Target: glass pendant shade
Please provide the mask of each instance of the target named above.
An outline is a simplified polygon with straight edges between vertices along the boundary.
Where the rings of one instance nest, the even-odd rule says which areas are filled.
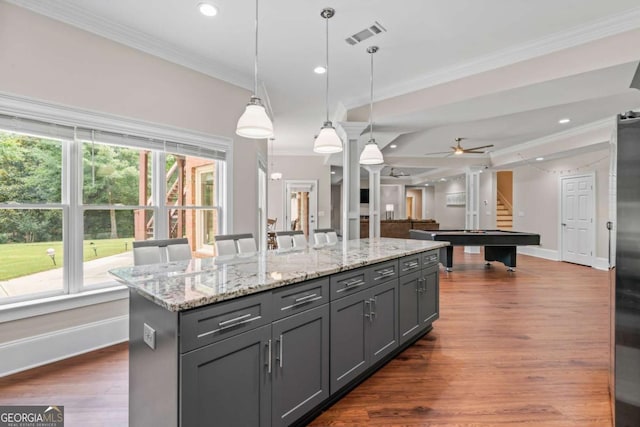
[[[264,107],[261,103],[260,99],[256,97],[252,97],[244,112],[237,122],[236,134],[245,138],[260,139],[268,138],[273,136],[273,125]]]
[[[380,164],[384,163],[383,155],[374,139],[369,141],[365,146],[360,156],[359,163],[365,165],[373,165]]]
[[[328,154],[340,152],[342,151],[342,142],[337,133],[331,122],[325,122],[318,135],[314,143],[313,151],[317,153]]]

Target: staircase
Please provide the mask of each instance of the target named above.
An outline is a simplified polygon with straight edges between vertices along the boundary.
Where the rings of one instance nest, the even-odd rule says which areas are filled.
[[[498,198],[497,202],[496,217],[496,224],[498,229],[512,229],[512,213]]]

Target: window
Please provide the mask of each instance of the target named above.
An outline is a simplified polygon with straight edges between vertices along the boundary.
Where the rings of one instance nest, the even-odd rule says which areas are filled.
[[[0,114],[0,304],[77,292],[117,285],[107,270],[132,264],[132,242],[136,240],[188,237],[195,256],[213,255],[211,244],[213,236],[226,229],[222,222],[226,198],[226,156],[229,146],[219,141],[212,143],[201,135],[185,132],[186,143],[169,142],[180,137],[180,132],[168,128],[169,140],[157,138],[166,129],[137,125],[153,134],[153,138],[91,128],[84,122],[70,126]],[[118,128],[118,119],[112,122]]]

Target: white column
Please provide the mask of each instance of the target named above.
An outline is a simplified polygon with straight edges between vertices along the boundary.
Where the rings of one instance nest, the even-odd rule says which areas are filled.
[[[385,165],[368,165],[364,168],[369,172],[369,238],[376,238],[380,237],[380,219],[381,208],[380,195],[381,191],[380,184],[380,173],[384,166]]]
[[[465,216],[465,228],[468,230],[479,230],[480,196],[479,185],[481,169],[477,168],[467,168],[465,175],[466,177],[466,193]],[[481,248],[472,246],[465,246],[465,253],[479,253]]]
[[[359,138],[364,129],[369,125],[365,122],[341,122],[338,124],[346,136],[346,141],[344,142],[343,159],[342,205],[342,224],[343,240],[358,239],[360,236],[360,171],[359,158],[361,150],[358,143]]]

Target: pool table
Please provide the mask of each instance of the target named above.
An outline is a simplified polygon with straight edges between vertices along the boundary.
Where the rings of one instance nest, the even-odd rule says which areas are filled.
[[[516,247],[522,245],[540,245],[540,235],[538,234],[499,230],[442,230],[434,231],[410,230],[410,238],[415,239],[439,241],[447,241],[451,244],[446,247],[440,248],[440,261],[445,267],[447,271],[451,271],[453,267],[453,246],[484,246],[484,253],[487,264],[492,261],[499,261],[506,265],[509,271],[514,271],[516,264]]]

